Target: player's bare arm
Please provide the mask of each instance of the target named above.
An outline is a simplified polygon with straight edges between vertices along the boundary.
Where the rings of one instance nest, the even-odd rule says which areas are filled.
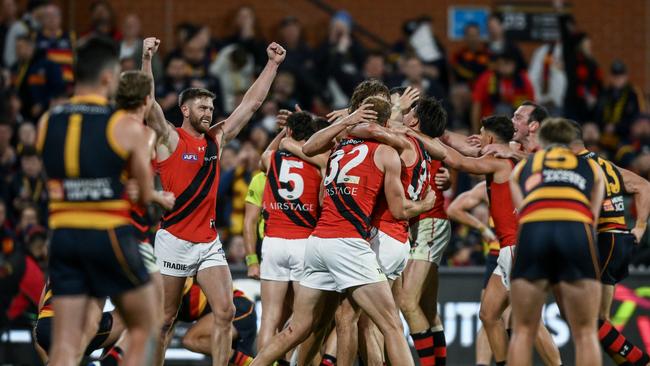
[[[467,136],[454,132],[447,130],[445,130],[444,134],[440,138],[441,141],[447,145],[450,146],[460,152],[464,155],[474,157],[478,156],[480,151],[480,147],[472,145],[467,142]]]
[[[523,195],[521,190],[519,186],[519,179],[521,171],[526,163],[526,159],[517,164],[513,170],[510,177],[509,182],[510,189],[512,202],[515,209],[520,210],[522,205],[523,199]]]
[[[335,143],[334,139],[345,131],[349,127],[353,126],[360,123],[373,121],[376,117],[376,112],[370,109],[371,105],[369,104],[365,104],[361,106],[354,112],[346,117],[339,120],[329,126],[318,131],[307,140],[302,149],[303,153],[308,156],[314,156],[331,150]]]
[[[274,151],[278,150],[280,145],[280,141],[286,136],[286,129],[282,129],[274,138],[269,144],[261,156],[260,163],[260,169],[265,172],[268,172],[268,168],[270,165],[270,161],[273,155]]]
[[[443,162],[453,168],[472,174],[477,174],[481,175],[488,174],[496,174],[503,170],[505,164],[510,164],[505,160],[496,158],[496,157],[489,155],[482,156],[478,158],[473,158],[464,156],[454,149],[450,147],[446,147],[447,154]],[[510,174],[509,170],[506,174]]]
[[[462,193],[451,202],[447,209],[447,214],[449,218],[457,222],[475,229],[479,230],[484,238],[488,240],[496,240],[496,237],[487,225],[468,212],[480,204],[488,201],[486,186],[485,180],[476,185],[470,190]]]
[[[401,173],[401,161],[395,149],[387,145],[381,145],[377,150],[374,157],[375,164],[384,171],[384,191],[390,212],[396,219],[403,220],[413,217],[431,209],[434,206],[436,197],[434,192],[430,190],[422,201],[412,201],[406,198],[400,177]]]
[[[410,136],[417,138],[422,143],[424,147],[434,160],[444,161],[447,155],[447,148],[441,143],[439,139],[430,137],[423,133],[412,129],[408,129],[407,132]]]
[[[243,234],[247,260],[250,264],[247,263],[248,267],[248,271],[247,273],[248,277],[255,279],[259,279],[260,274],[259,263],[251,263],[256,260],[258,261],[256,252],[258,223],[262,208],[248,202],[247,202],[245,203],[244,226]]]
[[[514,159],[518,161],[523,160],[527,156],[526,152],[519,150],[513,147],[512,144],[507,145],[501,144],[490,144],[481,149],[481,155],[494,155],[499,158]]]
[[[147,143],[143,144],[142,141],[146,141],[147,135],[144,125],[133,123],[130,117],[126,116],[121,118],[111,132],[116,142],[122,150],[127,151],[130,156],[130,175],[136,180],[138,187],[140,193],[138,203],[142,205],[147,205],[152,201],[153,189],[153,178],[150,161],[151,157],[151,152]]]
[[[390,120],[392,121],[396,121],[401,123],[403,120],[403,116],[408,113],[410,109],[413,105],[419,98],[420,91],[416,88],[410,86],[405,89],[403,94],[398,98],[396,103],[392,106]]]
[[[406,150],[410,150],[414,152],[413,146],[403,133],[397,133],[390,130],[375,123],[360,123],[350,128],[349,133],[350,135],[364,139],[369,139],[377,141],[395,148],[400,155],[404,153]]]
[[[638,175],[626,169],[618,168],[621,173],[623,180],[625,191],[630,194],[633,195],[636,209],[636,221],[635,226],[631,231],[638,243],[639,242],[646,230],[648,217],[650,214],[650,182],[649,182]]]
[[[280,148],[286,150],[304,160],[320,168],[322,176],[327,164],[329,157],[329,151],[324,152],[320,154],[312,156],[309,156],[303,153],[302,148],[304,144],[291,138],[285,137],[280,142]]]
[[[176,149],[179,139],[178,134],[172,124],[166,120],[162,109],[158,102],[155,101],[154,85],[154,81],[152,69],[152,57],[157,51],[160,44],[160,40],[154,37],[148,37],[143,40],[142,71],[151,77],[152,83],[151,96],[154,103],[145,119],[146,124],[156,132],[157,138],[156,147],[157,159],[160,161],[167,159]]]
[[[216,125],[210,128],[208,134],[223,145],[223,142],[227,142],[235,138],[257,110],[261,106],[269,91],[272,83],[276,75],[278,67],[283,61],[286,55],[286,50],[278,44],[273,41],[266,49],[268,59],[267,63],[259,76],[245,94],[240,104],[225,121],[224,126]]]

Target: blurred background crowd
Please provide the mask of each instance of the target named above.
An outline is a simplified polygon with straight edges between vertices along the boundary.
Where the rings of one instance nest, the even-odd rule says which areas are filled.
[[[354,87],[365,78],[376,78],[391,86],[413,86],[442,101],[448,113],[448,128],[466,134],[476,133],[481,117],[493,114],[510,115],[526,99],[546,106],[553,115],[565,115],[582,123],[588,148],[603,154],[620,166],[650,178],[650,115],[646,114],[646,95],[629,77],[624,57],[604,65],[593,55],[591,36],[581,30],[579,21],[566,12],[559,16],[557,41],[540,44],[533,52],[524,53],[518,43],[508,37],[501,14],[493,11],[483,23],[466,23],[454,52],[447,52],[431,18],[426,15],[393,25],[402,28],[402,38],[391,46],[377,48],[359,39],[352,16],[346,11],[333,12],[325,37],[318,42],[307,42],[301,20],[289,14],[278,23],[274,34],[261,33],[254,7],[242,6],[233,13],[232,30],[228,36],[215,37],[207,24],[185,22],[175,25],[172,39],[164,39],[166,52],[154,58],[155,92],[168,120],[180,126],[182,119],[177,103],[179,92],[188,87],[204,87],[215,93],[216,120],[228,115],[237,105],[266,61],[265,49],[268,41],[278,41],[288,52],[264,104],[238,139],[225,146],[221,160],[222,173],[218,196],[220,236],[226,245],[228,258],[233,266],[244,266],[245,249],[242,236],[245,199],[251,177],[258,172],[259,156],[276,133],[276,115],[280,109],[292,109],[296,106],[322,116],[334,109],[345,108]],[[15,284],[24,298],[6,316],[18,320],[27,308],[37,305],[47,267],[47,188],[41,161],[34,148],[38,118],[51,106],[64,102],[73,90],[74,78],[72,71],[75,44],[94,34],[111,38],[119,48],[122,70],[139,69],[142,38],[149,35],[141,25],[141,14],[117,14],[107,0],[89,3],[90,25],[89,29],[65,29],[61,7],[47,1],[2,0],[0,27],[0,246],[2,262],[13,256],[23,256],[22,267],[10,269],[0,265],[0,278],[22,271],[25,275]],[[480,233],[458,225],[442,265],[453,266],[483,265],[484,249]],[[472,187],[480,178],[452,172],[452,188],[444,194],[447,201]],[[633,263],[641,268],[650,265],[650,246],[645,238]],[[487,221],[487,206],[478,206],[473,213]]]

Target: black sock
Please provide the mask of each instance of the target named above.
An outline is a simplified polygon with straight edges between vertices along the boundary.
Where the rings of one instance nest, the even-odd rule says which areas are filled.
[[[501,362],[496,362],[496,366],[506,366],[506,361],[499,361]]]
[[[336,357],[328,354],[324,354],[326,355],[323,355],[320,365],[321,366],[335,366],[336,364]]]

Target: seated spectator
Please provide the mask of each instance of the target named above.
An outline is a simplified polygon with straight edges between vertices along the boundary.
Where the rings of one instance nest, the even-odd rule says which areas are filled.
[[[588,122],[582,125],[583,135],[583,140],[586,148],[591,151],[598,153],[604,156],[607,155],[600,144],[601,136],[601,132],[599,127],[597,123],[593,122]]]
[[[231,113],[237,106],[236,95],[247,89],[252,85],[254,76],[254,58],[243,48],[236,44],[232,44],[223,48],[214,62],[210,67],[210,74],[219,80],[221,88],[219,92],[223,97],[223,111],[227,114]]]
[[[35,39],[36,49],[39,53],[39,57],[42,55],[48,60],[60,66],[62,71],[63,79],[66,84],[66,90],[71,93],[74,80],[73,70],[72,69],[74,61],[75,36],[73,32],[64,31],[62,27],[62,21],[60,8],[56,5],[51,3],[43,8],[42,23],[42,28],[37,34]]]
[[[601,143],[610,151],[614,151],[621,141],[627,139],[630,133],[630,128],[633,121],[640,113],[645,112],[645,102],[643,92],[629,81],[626,64],[618,60],[613,62],[610,69],[609,84],[606,89],[601,92],[595,114],[595,119],[601,123],[603,134]]]
[[[48,260],[49,256],[49,251],[47,243],[47,232],[45,228],[39,225],[29,227],[24,237],[24,246],[28,255],[29,255],[35,260],[39,267],[43,272],[47,271]]]
[[[19,155],[21,155],[26,147],[34,147],[36,142],[36,128],[34,124],[30,122],[24,122],[19,125],[18,130],[18,142],[16,146],[16,150]]]
[[[269,130],[262,125],[258,125],[260,126],[253,127],[251,131],[249,139],[252,143],[258,152],[263,152],[267,147],[270,142]]]
[[[90,11],[91,27],[89,31],[84,34],[83,38],[94,36],[100,36],[109,38],[117,43],[122,39],[122,35],[116,26],[115,15],[113,8],[108,0],[95,0],[90,7]]]
[[[39,215],[38,210],[36,206],[30,203],[24,203],[18,211],[18,219],[16,224],[15,231],[16,238],[20,239],[24,238],[28,231],[30,227],[39,225]]]
[[[516,56],[510,53],[504,53],[496,56],[495,68],[494,71],[488,71],[484,72],[476,83],[473,91],[472,124],[472,133],[478,132],[481,118],[495,114],[512,115],[515,109],[525,100],[533,100],[534,96],[534,91],[525,71],[517,72],[516,65]]]
[[[21,114],[26,118],[34,121],[38,119],[44,111],[48,110],[51,99],[56,96],[64,93],[66,86],[64,81],[61,66],[45,58],[39,57],[35,54],[35,46],[34,41],[29,37],[25,36],[17,38],[16,47],[17,63],[12,69],[12,85],[16,90],[21,101]]]
[[[421,60],[416,55],[412,54],[405,57],[402,63],[401,71],[404,76],[404,78],[400,86],[407,87],[409,86],[417,88],[420,92],[420,96],[427,96],[437,98],[435,99],[446,101],[447,99],[445,90],[441,83],[436,80],[426,77],[424,73],[424,66]]]
[[[131,70],[139,70],[141,67],[142,45],[141,28],[141,23],[139,17],[135,14],[130,14],[125,17],[124,18],[122,26],[122,39],[119,45],[119,57],[122,62],[126,59],[129,63],[134,62],[133,68],[126,69],[122,66],[122,71]],[[161,80],[163,75],[162,65],[157,52],[153,57],[152,62],[153,74],[157,81]]]
[[[46,213],[47,211],[48,197],[45,178],[41,159],[38,155],[34,147],[25,147],[20,157],[21,169],[15,174],[10,186],[9,196],[14,210],[21,213],[21,221],[24,214],[23,209],[32,205],[36,207],[37,212]],[[35,225],[40,222],[45,223],[44,217],[40,219],[37,215]],[[31,218],[31,211],[27,218]]]
[[[245,265],[245,259],[246,253],[243,236],[239,235],[234,235],[230,240],[227,247],[227,252],[226,256],[229,265],[233,266],[238,266]]]
[[[254,9],[250,6],[243,6],[238,8],[234,17],[233,29],[232,34],[223,41],[224,46],[236,44],[253,57],[256,73],[260,71],[266,62],[266,41],[262,38]]]
[[[273,82],[270,93],[270,99],[274,101],[279,109],[286,109],[293,110],[298,101],[295,98],[295,79],[292,73],[286,72],[279,72]],[[271,126],[270,130],[274,130],[274,126]]]
[[[341,109],[347,107],[348,101],[359,80],[355,77],[360,74],[365,58],[365,49],[352,34],[352,19],[349,13],[340,10],[331,18],[328,38],[322,42],[316,53],[316,67],[321,78],[320,83],[326,86],[326,92],[331,105],[335,109]]]
[[[518,45],[512,40],[507,38],[503,23],[503,14],[496,12],[491,14],[488,20],[488,48],[490,53],[493,57],[503,53],[509,53],[513,55],[518,72],[527,70],[527,64],[522,52]]]
[[[567,86],[567,77],[563,66],[562,47],[560,42],[552,42],[538,47],[534,52],[531,58],[528,73],[535,92],[535,101],[548,109],[550,114],[554,116],[559,116],[563,114],[564,103]]]
[[[614,161],[623,168],[629,169],[632,165],[634,160],[638,155],[650,153],[650,115],[644,114],[640,114],[634,121],[631,126],[631,131],[628,144],[621,146],[615,154]]]
[[[176,124],[180,124],[183,119],[182,114],[178,105],[178,97],[181,91],[189,87],[191,80],[188,63],[179,55],[171,55],[167,60],[167,64],[165,67],[165,74],[161,83],[156,84],[156,98],[164,112],[166,119]]]
[[[489,53],[487,48],[481,39],[479,26],[475,23],[470,23],[465,26],[463,44],[462,48],[455,53],[452,58],[452,66],[454,78],[457,83],[465,83],[473,86],[476,81],[488,67],[490,59]]]
[[[3,234],[14,236],[13,230],[13,226],[10,221],[8,216],[7,207],[5,201],[2,199],[0,199],[0,233],[5,233]]]
[[[462,130],[469,131],[471,123],[472,97],[472,92],[467,84],[458,83],[460,84],[455,84],[451,87],[449,99],[451,107],[448,113],[448,128],[455,131],[458,130]]]
[[[449,72],[446,51],[442,43],[434,33],[433,20],[428,16],[422,16],[417,19],[409,20],[402,25],[403,39],[399,41],[393,46],[391,56],[389,62],[396,62],[402,55],[414,53],[422,62],[424,66],[424,73],[426,77],[439,81],[447,93],[449,89]]]
[[[16,152],[11,143],[13,135],[13,126],[4,120],[0,120],[0,179],[4,180],[6,184],[11,177],[11,173],[13,173],[16,164],[17,158]]]

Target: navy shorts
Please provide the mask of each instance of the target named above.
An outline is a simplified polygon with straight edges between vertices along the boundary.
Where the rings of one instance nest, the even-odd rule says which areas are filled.
[[[614,285],[626,278],[629,275],[628,268],[632,255],[635,249],[635,236],[629,233],[620,233],[604,232],[598,234],[598,246],[600,255],[601,279],[601,283],[609,285]]]
[[[242,296],[238,296],[233,299],[236,310],[233,325],[237,331],[238,337],[233,340],[232,348],[249,355],[253,355],[257,331],[257,315],[255,309],[255,303],[247,298]]]
[[[51,240],[50,267],[50,282],[54,296],[77,295],[87,295],[98,298],[113,297],[143,285],[149,281],[149,276],[139,251],[139,244],[134,235],[134,229],[130,226],[124,226],[113,229],[103,230],[77,229],[54,229]]]
[[[487,254],[486,259],[484,277],[483,285],[483,289],[485,289],[486,288],[490,278],[494,271],[497,266],[497,262],[499,254],[498,252],[494,254],[493,255],[491,252]]]
[[[85,351],[86,357],[99,348],[107,339],[111,331],[113,324],[113,315],[109,312],[103,312],[99,325],[98,331],[89,344]],[[36,338],[35,340],[41,348],[48,352],[52,342],[52,323],[53,317],[47,317],[38,319],[35,326],[35,334]]]
[[[512,280],[523,278],[531,281],[546,279],[552,284],[560,282],[571,282],[584,279],[599,279],[600,273],[598,259],[598,250],[594,241],[594,232],[592,226],[581,222],[569,221],[554,221],[550,222],[531,222],[520,225],[518,246],[511,275]]]

